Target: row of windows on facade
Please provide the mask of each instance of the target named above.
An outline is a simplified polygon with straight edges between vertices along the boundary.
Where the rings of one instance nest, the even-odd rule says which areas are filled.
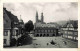
[[[46,25],[38,25],[35,27],[42,27],[46,28],[47,27],[48,28],[53,27],[57,27],[54,25],[48,25],[44,24]]]
[[[71,35],[75,34],[73,35],[78,35],[78,32],[67,31],[63,31],[63,33],[68,34],[73,34]]]
[[[68,36],[64,35],[62,36],[68,38],[73,39],[73,36]],[[74,37],[74,39],[78,40],[78,37]]]
[[[35,30],[35,32],[56,32],[56,30]]]
[[[62,30],[76,30],[78,29],[70,28],[62,28]]]
[[[47,36],[55,36],[57,34],[35,34],[35,36],[44,36],[42,37]]]
[[[19,32],[17,29],[15,32],[14,30],[12,35],[15,36],[19,34]],[[4,36],[8,36],[8,31],[6,31],[8,30],[4,31]],[[23,33],[23,29],[22,31],[20,33]]]
[[[4,31],[4,36],[8,36],[8,31]]]

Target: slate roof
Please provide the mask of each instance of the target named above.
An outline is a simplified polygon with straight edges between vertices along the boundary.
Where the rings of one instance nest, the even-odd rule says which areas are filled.
[[[16,17],[18,16],[14,16],[11,12],[6,10],[6,8],[2,8],[4,9],[11,20],[11,21],[15,22],[19,22],[18,18]]]
[[[58,28],[50,27],[36,27],[35,30],[44,30],[44,29],[48,30],[49,28],[49,30],[53,29],[57,29]]]
[[[11,21],[5,10],[3,8],[3,23],[4,29],[11,29]]]
[[[73,26],[73,28],[78,28],[78,20],[71,20],[67,22],[63,27],[64,28],[66,28],[68,24],[72,24]]]

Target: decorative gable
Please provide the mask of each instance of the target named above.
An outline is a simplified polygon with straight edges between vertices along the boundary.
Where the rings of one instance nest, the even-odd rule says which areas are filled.
[[[69,27],[73,28],[73,25],[71,24],[67,24],[67,27]]]

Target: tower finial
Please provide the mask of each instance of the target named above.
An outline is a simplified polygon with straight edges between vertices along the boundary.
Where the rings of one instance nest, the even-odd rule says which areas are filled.
[[[38,12],[36,10],[36,15],[38,18]]]
[[[43,11],[41,14],[41,21],[43,24],[44,20]]]
[[[20,16],[20,21],[21,19],[21,14]]]
[[[70,18],[69,16],[69,20],[70,22]]]
[[[36,22],[38,22],[38,12],[36,10]]]

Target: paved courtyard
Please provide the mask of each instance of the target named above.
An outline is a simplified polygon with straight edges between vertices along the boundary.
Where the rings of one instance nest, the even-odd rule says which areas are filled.
[[[76,42],[63,38],[59,36],[57,37],[33,37],[33,43],[30,45],[26,45],[16,47],[18,48],[77,48],[78,46],[78,42]],[[53,40],[56,44],[54,45],[50,44],[50,42]],[[66,41],[66,44],[62,42],[65,41]],[[48,42],[48,46],[47,44]]]

